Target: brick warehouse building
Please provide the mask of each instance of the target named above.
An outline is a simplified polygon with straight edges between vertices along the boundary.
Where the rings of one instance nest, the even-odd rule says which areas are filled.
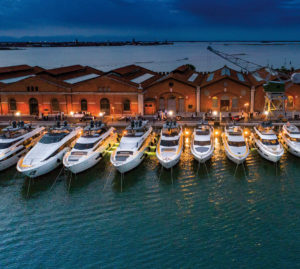
[[[241,73],[226,66],[209,73],[195,71],[192,66],[188,65],[181,66],[169,73],[164,72],[158,73],[136,65],[131,65],[115,69],[108,72],[103,72],[88,66],[76,65],[51,69],[45,69],[36,66],[20,65],[18,66],[4,67],[0,68],[0,115],[12,115],[18,111],[23,115],[39,115],[46,112],[52,114],[60,112],[67,114],[72,112],[87,111],[95,115],[103,111],[107,115],[111,114],[118,115],[152,115],[160,109],[172,110],[179,114],[187,115],[215,110],[217,111],[237,113],[243,112],[262,112],[264,105],[263,79],[269,74],[270,79],[276,79],[267,68],[259,70],[253,74]],[[292,84],[287,84],[286,94],[288,98],[286,102],[288,111],[300,111],[300,102],[298,96],[300,92],[300,85]]]

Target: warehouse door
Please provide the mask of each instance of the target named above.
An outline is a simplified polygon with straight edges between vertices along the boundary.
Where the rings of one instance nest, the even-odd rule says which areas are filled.
[[[228,96],[225,95],[221,97],[220,104],[220,110],[224,112],[228,112],[230,107],[230,100]]]
[[[172,97],[168,99],[168,111],[174,111],[172,112],[176,113],[176,98],[174,97]]]
[[[179,113],[181,113],[185,112],[184,105],[184,98],[179,98]]]
[[[37,115],[39,114],[38,103],[37,99],[33,98],[32,97],[29,101],[30,115]]]

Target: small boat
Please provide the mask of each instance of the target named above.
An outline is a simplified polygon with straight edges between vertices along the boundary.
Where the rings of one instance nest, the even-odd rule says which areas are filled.
[[[120,145],[118,147],[111,155],[111,162],[114,167],[122,174],[127,172],[133,169],[139,165],[143,160],[145,156],[145,152],[149,145],[152,139],[152,127],[148,125],[148,121],[136,120],[132,120],[130,125],[124,130],[124,134],[120,141]]]
[[[226,156],[232,161],[237,164],[241,164],[245,161],[249,154],[249,147],[247,139],[244,137],[242,128],[239,126],[228,126],[230,127],[225,127],[225,130],[222,135],[222,140],[224,147]]]
[[[156,155],[160,163],[163,167],[168,169],[173,167],[179,162],[180,158],[183,148],[183,134],[181,126],[178,125],[176,121],[167,121],[163,126],[158,144],[157,143]]]
[[[279,136],[281,142],[286,149],[292,154],[298,157],[300,157],[300,132],[299,128],[294,125],[288,123],[283,125],[282,130]]]
[[[278,162],[284,153],[284,151],[283,147],[279,142],[275,133],[271,122],[263,122],[262,124],[257,127],[254,127],[254,131],[251,135],[251,139],[254,147],[257,148],[258,153],[264,158],[272,162]]]
[[[72,128],[65,121],[62,127],[58,121],[57,125],[49,130],[29,152],[24,157],[20,159],[17,165],[17,170],[22,173],[31,178],[35,178],[42,175],[46,174],[53,170],[61,164],[64,154],[69,151],[73,144],[75,144],[76,140],[79,136],[82,129],[80,127],[76,127]]]
[[[63,159],[63,163],[66,168],[75,174],[82,172],[90,168],[95,165],[101,160],[106,149],[110,147],[116,143],[117,139],[117,135],[116,131],[114,127],[109,128],[104,124],[100,121],[91,121],[90,125],[84,128],[82,136],[78,139],[72,150],[66,153]]]
[[[26,124],[22,121],[19,122],[13,121],[12,125],[2,129],[0,136],[0,171],[4,170],[14,165],[18,162],[19,158],[31,149],[42,135],[44,131],[44,127],[37,127],[35,128],[30,125]]]
[[[204,163],[212,157],[214,151],[213,132],[213,127],[209,126],[208,124],[202,123],[200,124],[199,124],[197,128],[195,128],[192,136],[191,145],[191,152],[194,157],[198,162],[203,163]]]

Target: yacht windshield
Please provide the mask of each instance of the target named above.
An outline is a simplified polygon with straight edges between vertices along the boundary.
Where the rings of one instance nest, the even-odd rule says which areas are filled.
[[[231,136],[242,136],[242,133],[240,132],[229,132],[228,134]]]
[[[143,136],[144,133],[143,130],[134,130],[128,129],[130,130],[125,130],[127,131],[125,135],[123,136],[128,137],[139,137]]]
[[[271,139],[273,140],[266,139],[262,139],[262,143],[265,145],[278,145],[279,143],[277,139]]]
[[[173,137],[178,135],[179,134],[179,130],[178,128],[174,129],[175,128],[172,128],[168,129],[163,129],[162,134],[164,136],[169,137]]]
[[[74,149],[80,150],[84,150],[93,148],[98,141],[97,141],[93,143],[76,143],[74,147]]]
[[[85,133],[81,136],[87,138],[97,137],[99,136],[107,130],[101,129],[99,130],[88,130],[83,132]]]
[[[48,133],[44,135],[39,142],[43,144],[47,144],[56,143],[62,140],[68,133]]]
[[[246,146],[245,142],[243,141],[238,142],[228,141],[228,145],[230,146],[237,147],[242,147]]]
[[[209,135],[209,130],[205,130],[203,131],[196,131],[196,135]]]
[[[178,140],[161,140],[160,145],[163,146],[168,147],[177,146],[178,144]]]
[[[194,145],[203,146],[209,146],[211,144],[210,140],[208,141],[196,141],[195,139],[194,144]]]

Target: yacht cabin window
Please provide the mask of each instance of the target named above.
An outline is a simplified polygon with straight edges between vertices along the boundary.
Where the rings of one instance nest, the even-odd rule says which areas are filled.
[[[90,149],[94,147],[98,141],[97,141],[93,143],[76,143],[74,147],[74,149],[79,150],[83,150]]]
[[[279,143],[277,139],[263,139],[261,140],[264,145],[278,145]]]
[[[210,140],[208,141],[196,141],[195,139],[194,144],[194,145],[201,146],[209,146],[211,144]]]
[[[62,140],[68,133],[48,133],[44,135],[39,142],[43,144],[47,144],[56,143]]]
[[[177,146],[179,141],[177,140],[161,140],[160,145],[166,147],[170,147]]]
[[[228,141],[228,145],[230,146],[237,147],[242,147],[246,146],[246,143],[243,141],[238,142]]]

